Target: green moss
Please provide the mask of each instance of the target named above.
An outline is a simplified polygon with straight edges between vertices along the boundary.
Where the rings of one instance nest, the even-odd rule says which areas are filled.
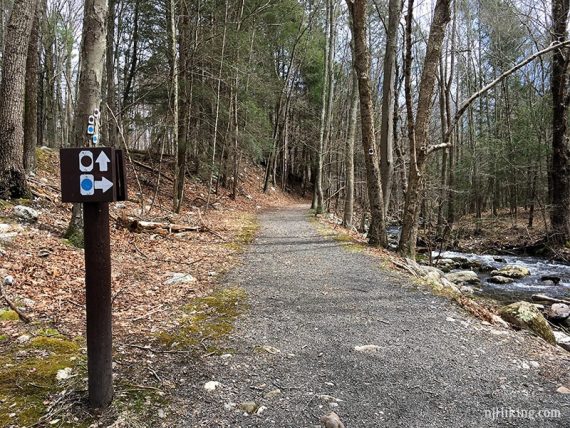
[[[75,342],[64,339],[59,337],[55,337],[37,336],[30,341],[29,347],[32,348],[43,349],[54,353],[61,354],[73,354],[79,352],[79,345]]]
[[[7,200],[0,199],[0,209],[5,210],[3,209],[8,209],[12,207],[13,207],[13,203],[11,201]]]
[[[69,367],[76,369],[80,360],[79,347],[75,342],[60,338],[38,336],[22,348],[12,347],[7,354],[0,356],[0,400],[7,405],[0,406],[0,426],[29,426],[37,423],[46,410],[45,402],[50,396],[58,391],[62,387],[57,385],[56,375],[59,370]],[[11,413],[16,416],[10,417]]]
[[[8,336],[6,335],[0,335],[0,342],[6,341],[8,338]]]
[[[71,245],[77,248],[84,248],[84,237],[83,230],[69,227],[64,236]]]
[[[63,338],[64,336],[57,330],[52,328],[46,327],[47,328],[42,328],[36,331],[36,335],[40,336],[53,337]]]
[[[18,315],[15,311],[11,310],[0,310],[0,321],[16,321],[20,320]]]
[[[184,315],[177,330],[173,332],[164,332],[158,335],[158,340],[169,347],[188,348],[202,346],[207,352],[224,353],[224,350],[220,349],[221,343],[233,330],[235,321],[240,314],[247,308],[245,291],[239,287],[219,288],[208,296],[196,299],[184,308]]]
[[[246,246],[252,242],[259,228],[259,224],[256,218],[252,215],[247,214],[241,217],[241,222],[242,226],[240,230],[233,241],[225,244],[225,247],[236,252],[240,252],[244,250]]]

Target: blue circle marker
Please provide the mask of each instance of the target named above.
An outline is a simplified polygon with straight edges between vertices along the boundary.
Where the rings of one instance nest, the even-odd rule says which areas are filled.
[[[89,179],[83,179],[81,182],[81,188],[85,191],[90,191],[93,187],[93,181]]]

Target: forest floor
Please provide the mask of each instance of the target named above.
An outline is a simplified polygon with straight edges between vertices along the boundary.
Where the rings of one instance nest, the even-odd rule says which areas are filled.
[[[260,192],[263,172],[259,167],[247,166],[241,175],[238,197],[234,202],[225,188],[212,196],[213,207],[206,211],[203,206],[207,197],[206,180],[187,179],[185,203],[179,215],[171,211],[172,179],[163,172],[159,183],[156,172],[159,167],[147,159],[136,160],[145,167],[138,167],[135,176],[132,163],[128,164],[130,201],[111,204],[111,224],[115,397],[113,407],[102,414],[89,413],[85,405],[86,391],[84,252],[64,237],[71,211],[71,204],[61,204],[59,192],[59,164],[57,152],[44,148],[38,150],[38,173],[29,180],[35,199],[4,202],[0,206],[0,278],[13,277],[13,284],[3,286],[3,291],[32,322],[25,324],[0,300],[0,427],[46,426],[110,426],[115,419],[129,420],[128,426],[157,426],[163,415],[162,409],[175,385],[160,377],[155,370],[160,354],[151,354],[146,348],[161,349],[167,357],[178,348],[171,333],[185,323],[192,311],[200,310],[219,278],[239,261],[246,244],[250,242],[257,228],[257,212],[275,205],[286,205],[298,200],[273,189],[267,195]],[[223,332],[227,321],[216,331],[217,324],[208,331],[208,320],[204,320],[205,331],[188,331],[184,339],[184,355],[197,348],[207,354],[215,351],[215,336]],[[39,212],[38,222],[26,223],[14,215],[15,205],[29,206]],[[151,230],[130,230],[134,220],[154,221],[165,225]],[[188,226],[190,230],[176,233],[168,229],[169,224]],[[143,194],[141,211],[139,184]]]
[[[240,265],[225,278],[219,292],[238,296],[246,309],[239,317],[222,354],[192,362],[180,357],[181,379],[175,393],[176,427],[318,427],[320,418],[331,411],[336,412],[348,427],[538,426],[566,427],[570,414],[570,396],[556,391],[562,386],[570,387],[569,358],[567,353],[525,332],[515,332],[478,320],[444,297],[434,296],[431,291],[386,267],[386,260],[341,235],[326,236],[307,219],[307,206],[296,206],[267,213],[260,216],[261,230]],[[560,417],[540,418],[537,412],[545,409],[559,411]],[[509,408],[527,415],[534,411],[534,418],[508,416]]]

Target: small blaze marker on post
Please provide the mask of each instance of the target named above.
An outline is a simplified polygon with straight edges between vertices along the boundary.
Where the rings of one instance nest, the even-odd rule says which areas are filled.
[[[122,151],[106,147],[92,147],[88,148],[68,148],[60,150],[60,159],[62,202],[83,202],[84,221],[85,267],[88,371],[88,385],[90,406],[97,408],[106,407],[111,403],[113,394],[112,375],[112,312],[111,289],[111,260],[109,222],[109,202],[126,200],[127,196],[125,170]],[[88,124],[87,135],[95,134],[95,124]]]

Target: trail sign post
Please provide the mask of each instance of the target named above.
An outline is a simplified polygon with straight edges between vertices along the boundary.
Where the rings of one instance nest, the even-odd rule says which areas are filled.
[[[112,313],[111,284],[111,261],[109,223],[109,202],[125,200],[127,196],[124,161],[121,150],[104,147],[60,149],[60,158],[62,201],[83,203],[84,221],[85,271],[88,368],[88,387],[90,404],[94,407],[105,407],[110,404],[113,395],[112,376]]]

